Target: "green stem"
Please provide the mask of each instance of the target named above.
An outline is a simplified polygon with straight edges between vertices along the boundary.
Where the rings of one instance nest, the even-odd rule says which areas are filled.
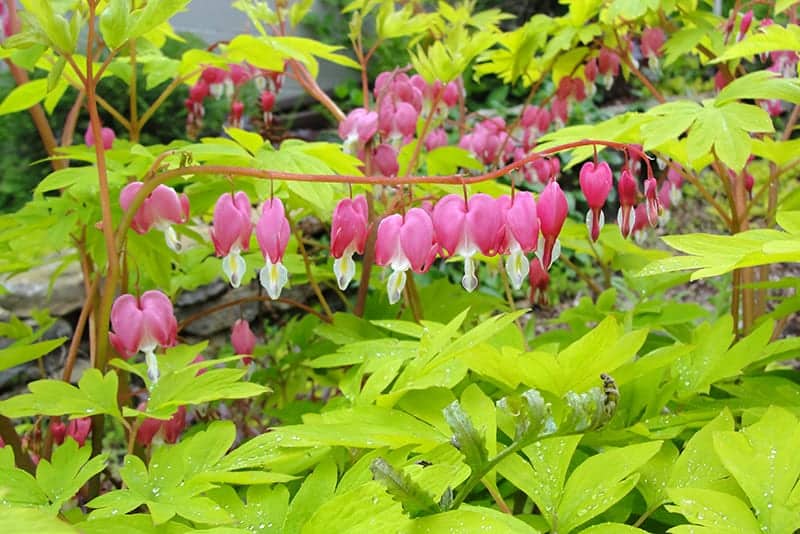
[[[493,469],[503,460],[507,457],[519,451],[523,447],[523,442],[519,441],[514,441],[508,446],[491,459],[479,469],[473,472],[463,486],[458,490],[451,506],[451,509],[457,509],[465,500],[469,494],[485,475]]]

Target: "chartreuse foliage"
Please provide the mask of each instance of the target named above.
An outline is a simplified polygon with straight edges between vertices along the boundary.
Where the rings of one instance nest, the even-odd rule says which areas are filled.
[[[448,266],[419,280],[420,322],[371,298],[366,318],[339,311],[327,322],[311,315],[273,327],[255,355],[270,363],[250,374],[234,355],[192,363],[208,346],[180,344],[158,355],[160,378],[155,384],[138,361],[117,359],[85,371],[75,385],[50,378],[31,382],[27,393],[0,400],[0,416],[17,419],[33,441],[24,445],[43,459],[29,472],[15,455],[20,443],[0,448],[0,529],[36,532],[477,532],[792,532],[800,528],[799,387],[796,373],[780,362],[797,356],[798,338],[773,340],[775,325],[800,307],[793,296],[743,331],[737,316],[669,298],[663,292],[690,278],[709,278],[745,268],[800,260],[800,217],[792,182],[798,143],[780,131],[758,101],[771,99],[800,104],[798,80],[760,70],[739,76],[717,93],[693,100],[685,96],[598,122],[557,129],[538,140],[538,151],[589,138],[636,145],[684,169],[700,185],[744,172],[751,154],[764,159],[770,176],[759,176],[754,196],[785,186],[766,209],[749,203],[743,213],[775,220],[780,229],[747,228],[746,219],[729,225],[735,236],[683,235],[664,238],[684,256],[639,248],[607,225],[596,244],[586,241],[584,226],[568,220],[560,242],[579,259],[600,262],[614,287],[578,301],[533,337],[535,320],[498,299],[500,281],[468,295],[446,281]],[[413,69],[429,81],[454,81],[468,72],[528,88],[556,86],[564,77],[584,78],[588,56],[662,20],[672,21],[661,64],[665,72],[685,61],[738,74],[755,54],[799,49],[798,25],[783,22],[792,2],[777,1],[772,12],[781,22],[734,40],[723,35],[724,22],[699,1],[567,1],[564,16],[537,15],[517,29],[503,31],[504,13],[442,2],[424,14],[414,2],[356,0],[346,6],[353,42],[372,32],[377,44],[397,38],[407,43]],[[170,172],[167,183],[189,195],[193,220],[208,219],[216,199],[234,188],[259,201],[274,196],[286,200],[293,223],[309,215],[327,223],[336,201],[349,193],[345,184],[253,178],[259,172],[361,177],[363,163],[336,143],[287,140],[275,145],[257,133],[231,127],[218,136],[149,147],[119,136],[105,157],[108,192],[99,185],[96,149],[78,145],[58,149],[72,166],[54,171],[37,186],[33,200],[16,214],[0,217],[0,272],[12,275],[59,256],[58,272],[80,259],[102,277],[110,270],[98,196],[108,197],[111,223],[125,216],[116,200],[125,184]],[[98,32],[107,48],[91,66],[102,87],[108,77],[131,84],[131,46],[147,88],[195,83],[204,68],[246,61],[256,68],[314,78],[322,61],[361,68],[349,55],[312,39],[270,34],[270,27],[296,26],[312,3],[234,1],[250,20],[254,34],[237,36],[213,50],[189,49],[173,60],[162,51],[167,41],[179,39],[168,22],[189,0],[99,1]],[[0,114],[10,114],[40,103],[48,113],[87,75],[86,56],[78,52],[88,14],[84,2],[22,0],[23,30],[7,39],[1,55],[37,74],[0,102]],[[161,289],[171,297],[214,281],[222,270],[211,242],[183,225],[175,229],[197,245],[178,254],[166,248],[159,235],[128,232],[123,249],[130,286]],[[425,151],[412,141],[399,152],[400,174],[448,174],[483,168],[479,161],[456,145]],[[0,330],[17,344],[0,351],[0,370],[38,358],[65,340],[38,341],[53,321],[40,314],[36,331],[15,319]],[[93,426],[108,432],[81,447],[70,437],[61,445],[34,439],[45,418],[93,418]],[[194,422],[178,443],[137,447],[136,432],[147,419],[168,421],[180,406],[188,409]],[[306,262],[300,244],[326,249],[297,233],[284,259],[293,284],[334,282],[328,260]],[[244,256],[247,284],[263,263],[255,238]],[[437,197],[460,187],[416,184],[414,198]],[[585,145],[563,156],[569,169],[601,148]],[[496,196],[509,191],[508,185],[492,181],[472,187]],[[196,165],[238,169],[238,173],[185,171]],[[633,57],[624,57],[622,75],[635,78]],[[130,400],[146,390],[146,408]],[[377,210],[391,208],[376,194]],[[103,471],[103,487],[89,481]],[[83,253],[57,256],[75,246]],[[724,171],[709,178],[706,167]]]

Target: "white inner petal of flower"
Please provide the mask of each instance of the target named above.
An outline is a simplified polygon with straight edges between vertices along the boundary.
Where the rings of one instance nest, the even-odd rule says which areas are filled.
[[[164,234],[166,242],[169,248],[177,253],[181,252],[182,246],[180,241],[172,225],[167,225],[161,226],[160,224],[161,228]]]
[[[505,267],[509,277],[512,286],[515,290],[519,290],[529,273],[530,267],[528,259],[519,247],[512,247],[510,255],[506,258]]]
[[[462,278],[462,286],[469,292],[474,291],[478,286],[478,280],[476,274],[476,264],[470,255],[469,257],[464,257],[464,275]]]
[[[152,384],[157,384],[159,377],[159,372],[157,358],[154,352],[154,347],[147,350],[145,350],[145,361],[147,366],[147,370],[148,378],[151,380]]]
[[[400,299],[406,283],[406,278],[407,276],[405,270],[393,270],[392,274],[388,277],[387,288],[388,296],[390,304],[396,304]]]
[[[343,292],[346,289],[354,277],[356,272],[356,264],[352,257],[352,252],[345,251],[345,254],[340,258],[335,258],[333,266],[333,270],[337,280],[338,286]]]
[[[283,265],[281,261],[274,264],[267,258],[266,264],[260,271],[259,276],[260,282],[272,300],[279,298],[281,291],[288,281],[288,271]]]
[[[242,281],[243,276],[246,271],[246,263],[240,253],[238,248],[232,248],[229,254],[223,258],[222,262],[223,270],[233,288],[239,288]]]

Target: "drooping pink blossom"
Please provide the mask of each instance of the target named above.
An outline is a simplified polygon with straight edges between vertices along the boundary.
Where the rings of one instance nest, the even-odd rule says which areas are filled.
[[[282,201],[276,197],[265,202],[262,209],[262,214],[255,228],[256,236],[265,261],[265,266],[261,269],[259,277],[261,284],[273,300],[279,298],[281,291],[288,281],[288,269],[281,263],[288,243],[291,231]]]
[[[331,230],[331,254],[335,258],[333,269],[336,276],[338,285],[341,290],[345,290],[355,275],[356,268],[352,257],[355,253],[363,254],[368,234],[368,208],[366,198],[361,194],[352,199],[345,198],[338,203],[333,214]]]
[[[175,444],[186,426],[187,411],[185,406],[179,406],[170,419],[165,420],[150,418],[146,418],[140,425],[135,438],[137,443],[145,447],[150,446],[156,438],[163,441],[164,443]],[[146,408],[146,403],[141,403],[138,408],[143,412]]]
[[[84,446],[91,430],[91,418],[87,417],[71,419],[67,426],[66,435],[73,438],[78,443],[79,447]]]
[[[158,366],[154,351],[159,347],[171,347],[176,343],[177,323],[170,300],[161,291],[149,290],[138,297],[128,294],[120,295],[114,302],[111,312],[111,321],[112,331],[109,335],[112,346],[122,357],[128,359],[140,351],[144,353],[150,379],[155,383],[158,379]]]
[[[659,201],[658,194],[658,187],[657,182],[654,177],[650,177],[645,180],[644,184],[647,219],[652,227],[657,227],[659,217],[662,211],[662,207]]]
[[[617,188],[620,207],[618,213],[617,222],[620,228],[621,233],[624,238],[629,237],[636,221],[636,214],[634,210],[639,191],[637,181],[628,169],[624,169],[621,173],[618,182]]]
[[[662,48],[666,40],[664,32],[661,28],[657,27],[644,29],[641,38],[641,54],[650,60],[651,66],[657,65],[658,59],[662,54]]]
[[[551,114],[553,121],[557,128],[563,127],[567,124],[569,112],[569,102],[567,99],[563,99],[556,97],[551,102]]]
[[[181,250],[181,244],[171,224],[184,224],[188,219],[190,210],[188,197],[184,194],[178,194],[174,189],[162,184],[154,189],[143,201],[132,220],[131,228],[138,233],[143,234],[154,228],[164,232],[167,245],[173,250],[177,252]],[[144,184],[138,181],[127,184],[120,193],[120,204],[123,210],[128,210],[137,194]]]
[[[60,417],[51,417],[51,421],[49,427],[50,432],[54,443],[58,445],[64,444],[63,443],[67,434],[67,427],[63,422]]]
[[[530,269],[527,253],[534,252],[537,248],[539,239],[539,223],[535,200],[532,193],[525,191],[518,191],[513,198],[503,195],[497,201],[503,212],[503,221],[505,228],[503,244],[501,248],[503,253],[508,255],[505,264],[505,268],[514,289],[520,288]]]
[[[596,163],[588,162],[582,166],[579,177],[581,189],[589,207],[586,217],[586,222],[592,241],[596,241],[604,224],[604,215],[602,209],[613,186],[613,174],[607,162]]]
[[[338,131],[339,135],[343,140],[343,149],[346,153],[353,154],[357,153],[359,149],[368,143],[377,132],[378,128],[378,113],[361,108],[356,108],[349,113],[339,125]]]
[[[385,176],[396,176],[399,170],[398,151],[391,145],[383,143],[375,147],[373,154],[373,162],[379,173]]]
[[[560,244],[558,238],[568,213],[568,205],[565,195],[556,181],[552,181],[544,188],[537,201],[537,212],[541,233],[544,238],[537,253],[542,262],[543,268],[547,271],[560,254]]]
[[[418,274],[427,271],[435,257],[439,247],[436,242],[433,223],[428,212],[420,208],[412,208],[405,215],[393,214],[383,219],[378,226],[375,249],[375,261],[378,266],[391,266],[392,272],[387,283],[387,289],[389,300],[391,304],[398,302],[406,283],[406,271],[410,269]]]
[[[426,150],[431,151],[435,149],[443,146],[447,146],[448,142],[447,132],[442,128],[437,128],[429,133],[425,140],[425,146]]]
[[[220,196],[215,205],[212,228],[210,230],[210,235],[215,248],[216,255],[222,258],[223,271],[234,288],[239,287],[246,269],[245,261],[241,256],[241,251],[248,251],[253,227],[251,219],[251,206],[250,201],[246,194],[240,191],[234,194],[226,193]]]
[[[604,77],[604,82],[606,90],[610,89],[613,84],[615,77],[619,75],[620,67],[620,58],[616,53],[606,48],[602,48],[597,56],[598,70],[599,74]]]
[[[586,64],[584,68],[584,74],[588,82],[594,83],[598,76],[599,72],[597,58],[593,57]]]
[[[244,111],[244,104],[240,101],[237,100],[231,103],[231,110],[229,116],[229,124],[233,127],[237,128],[241,128],[242,123],[242,119]]]
[[[502,206],[492,197],[482,193],[471,196],[467,203],[462,196],[452,194],[441,198],[434,207],[433,220],[437,242],[448,256],[458,255],[464,259],[464,274],[461,285],[469,292],[477,288],[478,280],[475,274],[475,264],[473,257],[479,252],[488,256],[496,255],[500,251],[504,236],[504,226]]]

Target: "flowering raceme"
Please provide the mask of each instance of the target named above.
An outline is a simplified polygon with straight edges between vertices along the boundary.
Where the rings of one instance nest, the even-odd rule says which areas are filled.
[[[139,352],[144,352],[150,380],[154,383],[159,379],[158,364],[154,351],[159,347],[171,347],[176,343],[177,331],[177,322],[173,313],[172,303],[161,291],[149,290],[138,297],[128,294],[120,295],[114,302],[111,312],[111,324],[113,331],[109,335],[112,346],[126,360]]]
[[[358,195],[353,199],[345,198],[338,203],[333,214],[331,230],[331,254],[335,258],[333,268],[340,289],[345,290],[355,275],[356,269],[352,256],[356,253],[363,254],[368,234],[368,208],[366,198],[362,195]]]
[[[391,266],[393,272],[389,277],[387,284],[388,297],[391,304],[398,302],[406,283],[406,271],[410,268],[413,272],[420,273],[427,271],[436,255],[438,248],[435,238],[434,226],[429,213],[420,208],[412,208],[405,215],[393,214],[383,219],[378,226],[375,250],[375,261],[378,266]]]
[[[269,199],[263,206],[262,214],[256,226],[256,236],[266,264],[261,270],[259,276],[261,284],[273,300],[279,298],[281,291],[288,281],[288,271],[282,261],[290,235],[290,227],[287,219],[282,201],[277,198]]]
[[[223,271],[234,288],[239,287],[246,269],[246,264],[240,253],[248,250],[253,227],[251,219],[251,207],[250,200],[244,192],[238,192],[234,194],[226,193],[219,197],[214,209],[213,226],[210,233],[217,257],[222,257]]]
[[[133,218],[131,228],[139,234],[145,234],[152,228],[156,228],[164,233],[167,244],[173,251],[180,252],[181,245],[172,224],[184,224],[188,219],[190,210],[188,197],[184,194],[177,194],[174,189],[162,184],[156,187],[143,201]],[[137,194],[144,184],[138,181],[130,183],[123,188],[120,194],[120,204],[123,210],[128,210]]]

